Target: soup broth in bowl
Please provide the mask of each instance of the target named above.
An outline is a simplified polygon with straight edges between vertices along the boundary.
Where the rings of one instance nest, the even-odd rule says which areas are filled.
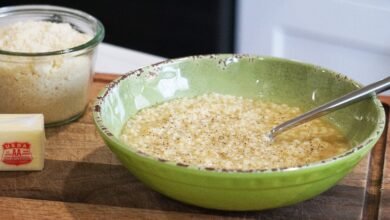
[[[298,166],[326,159],[344,152],[349,149],[348,141],[334,125],[327,121],[318,119],[291,130],[279,136],[271,142],[266,136],[267,132],[277,125],[302,113],[298,107],[290,107],[284,104],[278,104],[228,95],[212,93],[190,98],[180,98],[158,105],[143,109],[128,121],[122,132],[121,139],[130,146],[132,146],[146,154],[169,161],[206,168],[213,168],[221,170],[247,170],[266,169]]]

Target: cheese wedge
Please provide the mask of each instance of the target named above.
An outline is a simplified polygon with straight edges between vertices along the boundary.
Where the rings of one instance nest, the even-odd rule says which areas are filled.
[[[0,114],[0,171],[14,171],[18,170],[22,171],[33,170],[42,170],[44,166],[44,147],[45,141],[44,122],[44,118],[42,114]]]

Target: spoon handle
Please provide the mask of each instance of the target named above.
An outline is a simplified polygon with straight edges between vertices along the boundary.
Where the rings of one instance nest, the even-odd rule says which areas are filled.
[[[274,137],[282,132],[299,125],[306,122],[322,116],[329,113],[363,99],[369,97],[376,95],[376,94],[390,89],[390,77],[386,77],[386,78],[359,89],[351,92],[341,97],[320,106],[297,117],[276,126],[272,129],[268,135],[268,137],[272,140]]]

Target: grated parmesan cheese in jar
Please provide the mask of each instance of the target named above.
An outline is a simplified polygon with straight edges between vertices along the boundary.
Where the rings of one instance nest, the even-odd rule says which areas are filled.
[[[79,32],[73,29],[69,23],[56,23],[44,21],[27,21],[25,22],[19,22],[6,26],[0,27],[0,49],[3,50],[16,52],[35,53],[49,52],[62,50],[74,47],[83,44],[91,39],[91,36]]]
[[[0,113],[44,113],[45,124],[56,123],[78,116],[84,111],[88,100],[88,88],[92,77],[93,49],[68,53],[43,56],[35,56],[34,53],[40,53],[58,51],[69,49],[83,44],[92,39],[92,36],[76,31],[70,24],[64,23],[55,23],[44,21],[26,21],[15,23],[0,27],[0,62],[0,77],[1,81],[0,88]],[[29,53],[28,56],[16,53]],[[11,52],[15,54],[9,54]]]

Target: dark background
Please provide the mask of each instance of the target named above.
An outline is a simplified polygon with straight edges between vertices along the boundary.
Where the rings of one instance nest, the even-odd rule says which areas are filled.
[[[25,0],[0,0],[0,7],[7,6],[25,4],[47,4],[70,7],[84,11],[98,18],[105,25],[106,33],[105,42],[169,58],[198,54],[221,53],[230,53],[234,51],[234,42],[235,0],[130,0],[126,1],[112,0],[83,1],[81,0],[45,0],[41,1]]]

